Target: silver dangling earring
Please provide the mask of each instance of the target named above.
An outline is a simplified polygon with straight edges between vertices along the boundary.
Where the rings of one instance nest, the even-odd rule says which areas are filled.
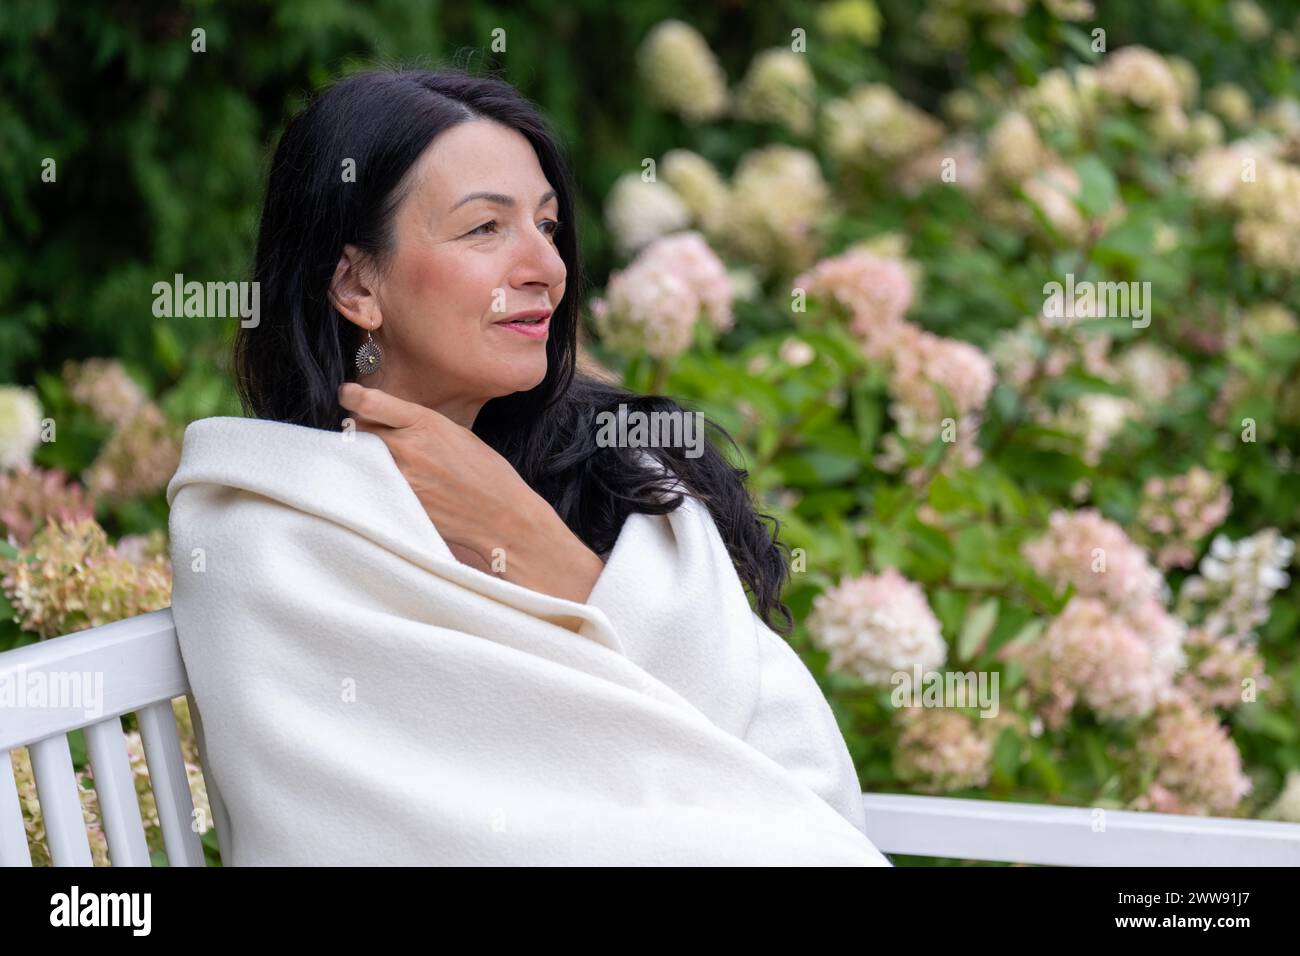
[[[382,361],[382,351],[374,341],[369,328],[367,334],[367,341],[361,345],[356,354],[356,366],[359,375],[369,375],[378,369]]]

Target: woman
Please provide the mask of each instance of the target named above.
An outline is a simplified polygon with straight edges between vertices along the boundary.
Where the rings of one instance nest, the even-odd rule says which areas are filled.
[[[268,348],[261,328],[240,328],[236,344],[236,374],[246,408],[259,417],[336,430],[345,417],[383,437],[457,558],[487,571],[491,547],[503,546],[515,556],[505,577],[530,587],[582,601],[600,572],[599,554],[609,550],[629,512],[662,513],[653,472],[632,449],[595,447],[596,413],[619,406],[649,412],[679,408],[668,400],[643,398],[574,374],[582,291],[572,186],[559,149],[533,108],[505,82],[450,73],[369,73],[341,82],[287,127],[271,171],[256,258],[262,313],[292,332]],[[686,458],[679,447],[648,449],[707,504],[765,623],[790,616],[779,600],[786,568],[777,546],[755,514],[738,474],[711,445],[700,458]],[[375,372],[357,368],[353,356],[370,341],[382,357]],[[530,310],[549,315],[541,324],[521,328],[508,320]],[[449,456],[429,453],[446,444]]]
[[[249,419],[205,419],[189,427],[182,464],[168,489],[176,566],[203,552],[203,571],[177,577],[173,607],[215,780],[228,807],[234,862],[819,863],[890,865],[866,839],[857,777],[826,701],[796,655],[767,625],[790,614],[779,599],[786,566],[736,471],[711,444],[697,457],[680,447],[600,447],[595,422],[600,411],[684,412],[671,400],[636,396],[574,372],[582,289],[571,184],[560,150],[534,108],[507,82],[450,71],[378,71],[352,75],[321,94],[289,123],[273,159],[255,258],[263,321],[237,333],[234,371]],[[323,729],[313,756],[260,736],[286,716]],[[363,671],[373,710],[341,708],[321,696],[330,679],[353,680]],[[492,802],[528,839],[484,842],[472,814]],[[408,760],[436,761],[437,795],[393,780]],[[313,677],[251,691],[248,674],[274,670]],[[381,756],[365,740],[450,728],[457,733],[399,741]],[[269,585],[288,572],[330,615]],[[357,836],[357,800],[383,806],[364,841]],[[487,782],[510,774],[528,798],[512,803]],[[290,558],[233,572],[237,551]],[[284,812],[279,824],[264,823],[267,802]],[[441,712],[424,706],[433,677]]]

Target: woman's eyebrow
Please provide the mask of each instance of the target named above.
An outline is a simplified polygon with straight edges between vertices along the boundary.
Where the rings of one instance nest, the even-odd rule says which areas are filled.
[[[480,191],[466,195],[451,207],[450,212],[475,199],[483,199],[495,204],[512,208],[516,204],[513,197],[498,193]],[[538,209],[556,195],[556,191],[552,189],[542,195],[538,203]]]

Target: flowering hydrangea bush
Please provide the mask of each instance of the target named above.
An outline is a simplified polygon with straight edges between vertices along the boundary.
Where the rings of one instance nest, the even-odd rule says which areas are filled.
[[[661,390],[709,413],[736,435],[756,491],[796,554],[787,595],[802,623],[792,639],[825,678],[866,788],[992,796],[1169,812],[1293,819],[1300,753],[1297,602],[1289,573],[1300,516],[1299,439],[1300,105],[1296,88],[1214,74],[1215,63],[1137,41],[1107,43],[1104,17],[1087,0],[995,5],[929,0],[914,20],[892,23],[870,1],[828,4],[817,46],[761,49],[732,72],[690,24],[668,20],[646,37],[639,60],[648,105],[679,121],[611,191],[605,209],[612,247],[627,256],[594,304],[592,354],[633,388]],[[839,54],[889,31],[917,30],[936,48],[980,53],[952,88],[928,100]],[[897,706],[888,690],[902,676],[929,672],[997,675],[998,708]],[[1270,13],[1249,1],[1219,13],[1243,46],[1266,44]],[[723,281],[743,274],[757,285],[743,298]],[[1281,36],[1276,56],[1294,52],[1297,23]]]

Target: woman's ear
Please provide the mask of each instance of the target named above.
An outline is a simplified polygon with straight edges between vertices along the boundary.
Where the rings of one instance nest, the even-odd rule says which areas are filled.
[[[366,329],[377,329],[382,322],[378,300],[367,270],[364,254],[352,244],[346,244],[338,262],[328,290],[330,302],[338,312],[350,321]]]

